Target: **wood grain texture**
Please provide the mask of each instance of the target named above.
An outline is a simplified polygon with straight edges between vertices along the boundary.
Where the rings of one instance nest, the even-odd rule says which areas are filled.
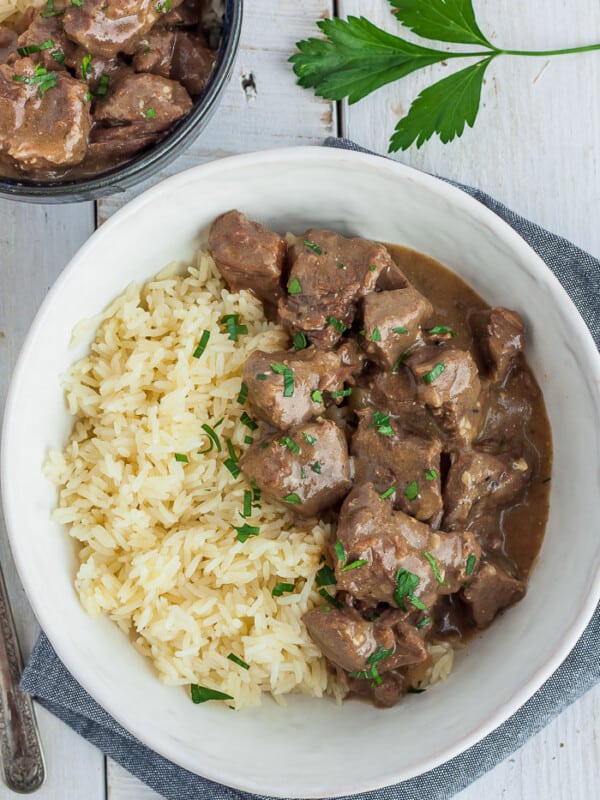
[[[393,157],[413,167],[479,187],[541,225],[570,239],[600,257],[600,105],[597,98],[600,81],[600,52],[551,58],[499,57],[487,71],[480,113],[473,130],[468,129],[459,140],[444,146],[435,138],[418,150],[414,147]],[[474,1],[480,26],[495,45],[515,49],[542,50],[600,42],[600,5],[597,0],[538,0],[526,3],[512,0]],[[408,112],[411,103],[423,89],[461,66],[427,68],[379,91],[343,112],[347,135],[359,143],[383,153],[387,151],[388,140],[399,118]],[[400,30],[385,0],[339,0],[340,15],[362,15],[393,32]],[[418,39],[404,29],[407,37],[431,46],[431,42]]]

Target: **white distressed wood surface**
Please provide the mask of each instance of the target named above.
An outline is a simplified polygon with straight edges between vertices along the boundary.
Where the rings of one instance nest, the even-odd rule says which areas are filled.
[[[496,61],[489,71],[477,127],[449,146],[431,143],[398,156],[404,163],[481,187],[529,217],[600,255],[600,115],[597,98],[600,81],[600,53],[554,60],[505,59]],[[314,21],[331,13],[334,4],[328,0],[247,0],[242,43],[230,86],[214,119],[190,150],[162,174],[138,188],[101,202],[98,219],[102,220],[160,177],[217,157],[270,147],[318,143],[327,135],[343,132],[365,146],[383,152],[396,121],[424,86],[448,73],[442,66],[408,78],[400,87],[390,87],[345,111],[338,121],[335,107],[298,88],[287,61],[296,40],[314,34]],[[28,326],[48,287],[93,227],[94,206],[37,207],[0,201],[0,413],[4,404],[8,377]],[[588,800],[600,796],[600,687],[581,699],[503,764],[461,793],[456,800]],[[38,711],[48,762],[48,782],[38,796],[42,800],[156,800],[158,796],[109,759],[106,769],[102,755],[42,709]],[[492,3],[474,0],[482,26],[497,42],[513,48],[541,49],[600,41],[600,9],[597,0],[533,0],[529,4],[503,0]],[[28,655],[38,630],[17,578],[0,519],[0,552],[24,653]],[[394,30],[386,0],[338,0],[339,12],[361,14]],[[0,800],[17,797],[0,785]]]

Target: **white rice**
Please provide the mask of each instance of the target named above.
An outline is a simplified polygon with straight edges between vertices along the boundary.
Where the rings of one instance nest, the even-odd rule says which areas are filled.
[[[64,380],[67,407],[75,419],[74,430],[63,452],[50,452],[44,472],[59,487],[59,500],[53,518],[81,543],[75,584],[83,606],[90,615],[108,614],[130,638],[138,650],[153,661],[160,679],[171,685],[198,684],[231,695],[234,708],[255,706],[266,691],[279,701],[289,691],[342,698],[346,690],[330,673],[302,621],[302,614],[322,601],[313,583],[331,527],[320,522],[308,530],[296,528],[288,511],[263,498],[247,520],[241,518],[245,493],[251,489],[241,474],[235,479],[224,464],[229,455],[224,441],[230,439],[238,455],[246,446],[244,438],[253,433],[239,421],[246,407],[238,402],[243,364],[254,349],[272,351],[289,346],[283,328],[265,320],[261,303],[249,292],[227,292],[211,257],[203,251],[184,276],[171,266],[141,288],[131,285],[93,324],[98,327],[89,355],[72,366]],[[432,648],[431,666],[419,686],[445,678],[451,667],[451,651]],[[249,331],[234,343],[219,320],[226,314],[238,314]],[[224,449],[200,454],[210,443],[201,425],[215,426]],[[239,542],[234,529],[246,523],[260,528],[260,534]],[[193,356],[203,330],[211,331],[209,343],[199,359]],[[295,583],[295,590],[274,598],[272,592],[277,583]],[[227,657],[232,654],[250,665],[247,671]]]

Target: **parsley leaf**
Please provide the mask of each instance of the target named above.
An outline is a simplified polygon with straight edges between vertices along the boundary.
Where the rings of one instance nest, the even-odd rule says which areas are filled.
[[[421,37],[438,41],[468,44],[477,44],[492,48],[492,46],[481,31],[476,21],[471,0],[390,0],[391,5],[396,9],[395,15],[402,24]]]

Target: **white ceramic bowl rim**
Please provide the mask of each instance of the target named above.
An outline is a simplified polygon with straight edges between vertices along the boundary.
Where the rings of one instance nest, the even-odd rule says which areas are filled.
[[[343,167],[360,162],[367,170],[384,172],[428,189],[451,205],[462,208],[474,221],[484,224],[515,253],[528,262],[537,273],[543,272],[551,288],[553,300],[568,318],[577,336],[577,343],[588,366],[588,379],[596,388],[596,398],[598,403],[600,380],[600,359],[591,335],[566,292],[544,263],[514,230],[491,211],[464,192],[438,179],[387,159],[357,152],[317,147],[303,147],[276,150],[231,157],[199,166],[178,174],[150,189],[128,204],[102,225],[79,251],[59,277],[40,308],[21,351],[13,376],[7,400],[3,429],[0,478],[8,532],[18,572],[38,620],[58,655],[75,678],[116,720],[146,745],[189,770],[217,782],[225,782],[241,790],[283,797],[289,795],[285,788],[269,783],[268,775],[260,786],[237,777],[230,780],[208,763],[201,765],[183,760],[179,753],[152,739],[143,728],[94,684],[92,670],[80,660],[67,631],[57,625],[51,607],[43,602],[43,595],[32,581],[27,555],[27,548],[19,537],[19,509],[11,490],[11,453],[17,444],[13,439],[11,422],[17,414],[21,383],[27,370],[33,344],[43,329],[47,313],[61,292],[63,286],[91,250],[108,240],[116,228],[126,225],[129,219],[144,212],[145,207],[154,204],[166,192],[172,192],[192,180],[202,181],[210,176],[232,176],[248,165],[275,171],[289,162]],[[393,765],[378,781],[341,783],[332,794],[339,796],[383,787],[425,772],[461,753],[501,724],[523,705],[550,676],[571,651],[591,617],[600,598],[600,569],[589,586],[574,623],[565,633],[558,648],[494,715],[472,732],[441,752],[433,754],[413,769],[404,772]],[[321,796],[312,791],[299,796]]]

